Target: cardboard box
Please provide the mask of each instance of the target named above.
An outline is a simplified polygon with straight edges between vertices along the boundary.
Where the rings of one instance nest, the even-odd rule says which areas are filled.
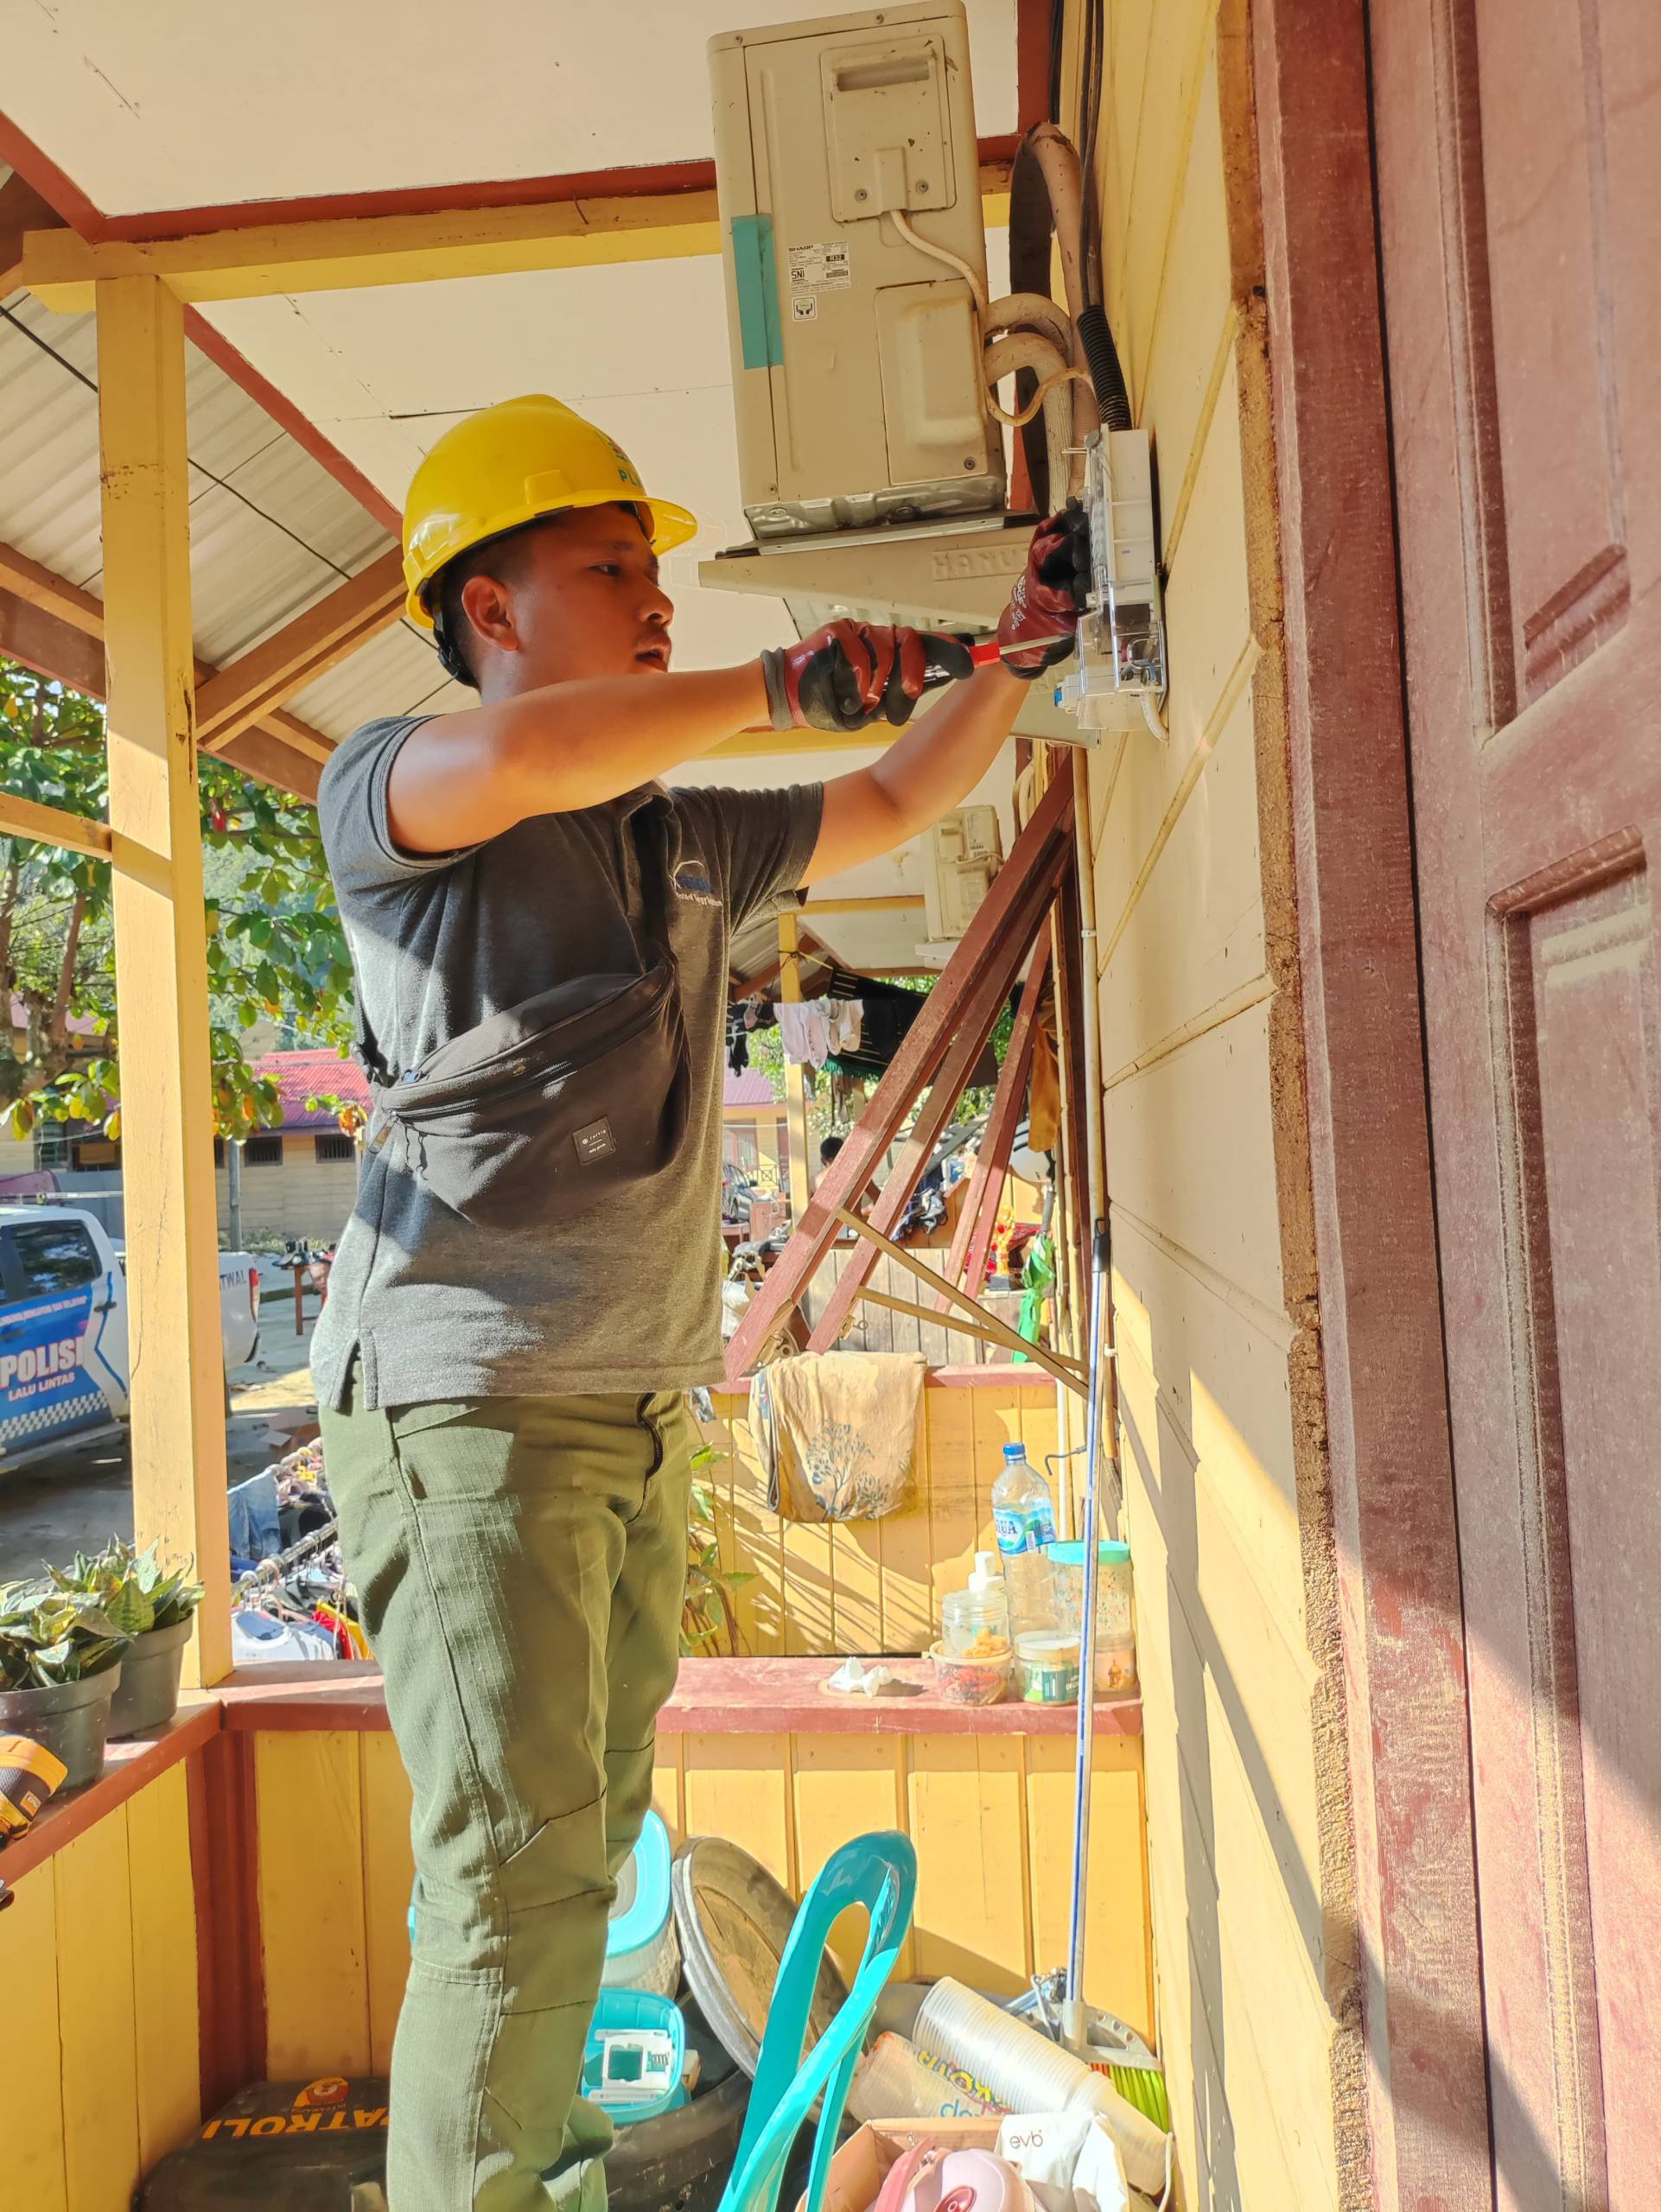
[[[963,2148],[995,2149],[1002,2123],[998,2116],[986,2118],[881,2120],[863,2124],[834,2155],[828,2174],[823,2212],[869,2212],[890,2169],[907,2150],[927,2142]],[[1136,2212],[1156,2212],[1153,2201],[1132,2190],[1131,2202]],[[798,2202],[796,2212],[806,2212],[805,2193]]]

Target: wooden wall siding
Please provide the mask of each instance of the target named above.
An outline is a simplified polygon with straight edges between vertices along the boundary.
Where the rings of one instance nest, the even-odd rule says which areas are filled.
[[[0,1955],[7,1985],[3,2084],[5,2202],[35,2212],[127,2212],[140,2174],[186,2139],[200,2117],[196,1942],[184,1764],[177,1764],[19,1880],[16,1903],[0,1924]]]
[[[920,1853],[919,1910],[903,1972],[955,1974],[1014,1994],[1037,1967],[1061,1964],[1066,1946],[1073,1751],[1066,1738],[837,1734],[693,1734],[662,1736],[653,1797],[672,1833],[732,1836],[798,1895],[837,1847],[858,1834],[894,1827],[912,1835]],[[408,1964],[410,1793],[390,1734],[287,1732],[258,1735],[260,1884],[271,2075],[277,2077],[385,2067]],[[1093,1800],[1090,1985],[1093,1996],[1151,2036],[1153,2009],[1139,1741],[1115,1735],[1098,1743]],[[863,1936],[839,1929],[837,1950],[851,1966]]]
[[[741,1654],[749,1656],[921,1652],[938,1635],[940,1597],[965,1585],[977,1550],[994,1544],[990,1496],[1005,1442],[1021,1441],[1036,1467],[1057,1452],[1056,1388],[1046,1378],[1027,1385],[926,1388],[924,1431],[913,1501],[906,1510],[874,1522],[817,1526],[783,1522],[766,1504],[766,1484],[750,1432],[748,1396],[716,1395],[716,1423],[707,1437],[719,1455],[708,1477],[713,1486],[723,1564],[756,1578],[735,1594]]]
[[[1285,1052],[1296,1000],[1278,658],[1280,647],[1254,149],[1241,0],[1173,0],[1111,9],[1101,176],[1108,303],[1138,420],[1154,433],[1168,575],[1169,746],[1137,733],[1091,755],[1107,1163],[1112,1211],[1125,1516],[1136,1563],[1157,1988],[1188,2204],[1200,2208],[1336,2203],[1335,2084],[1343,2075],[1351,1930],[1336,1837],[1346,1817],[1324,1749],[1336,1700],[1337,1650],[1322,1566],[1325,1522],[1307,1517],[1308,1439],[1320,1433],[1305,1161],[1296,1137],[1301,1068]]]
[[[914,1927],[899,1970],[902,1975],[952,1974],[990,1989],[1018,1993],[1034,1970],[1065,1962],[1072,1845],[1072,1745],[1063,1737],[685,1734],[660,1738],[654,1802],[677,1834],[722,1834],[739,1838],[794,1895],[808,1885],[834,1848],[857,1834],[893,1827],[913,1836],[920,1861]],[[1104,1738],[1098,1744],[1092,1802],[1092,1869],[1087,1976],[1093,1997],[1152,2036],[1153,2012],[1140,1748],[1136,1738]],[[839,1928],[834,1946],[847,1964],[856,1961],[862,1931]]]
[[[265,1978],[269,2075],[274,2080],[328,2072],[385,2070],[408,1964],[407,1916],[413,1876],[409,1836],[410,1789],[390,1733],[321,1731],[261,1732],[256,1736],[259,1901]]]

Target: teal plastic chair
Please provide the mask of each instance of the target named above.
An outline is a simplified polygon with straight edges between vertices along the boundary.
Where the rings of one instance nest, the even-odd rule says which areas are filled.
[[[769,2011],[743,2133],[719,2212],[774,2212],[792,2144],[817,2102],[820,2107],[806,2197],[806,2212],[820,2212],[850,2083],[879,1996],[892,1973],[913,1919],[917,1859],[911,1840],[897,1832],[880,1832],[855,1839],[833,1853],[798,1910],[785,1951]],[[804,2054],[819,1968],[830,1930],[843,1912],[857,1904],[869,1915],[865,1948],[851,1990],[818,2042]]]

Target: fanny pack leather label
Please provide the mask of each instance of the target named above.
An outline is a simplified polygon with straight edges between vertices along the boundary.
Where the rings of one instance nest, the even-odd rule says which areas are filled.
[[[579,1160],[586,1165],[614,1155],[617,1148],[609,1118],[602,1117],[575,1133],[574,1141]]]

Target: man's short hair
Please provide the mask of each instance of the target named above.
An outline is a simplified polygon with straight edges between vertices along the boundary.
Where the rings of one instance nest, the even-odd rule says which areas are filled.
[[[829,1166],[836,1159],[843,1147],[844,1138],[839,1135],[830,1135],[822,1141],[819,1154],[821,1166]]]
[[[446,668],[455,679],[479,690],[479,679],[472,658],[473,627],[461,597],[467,583],[477,575],[487,575],[500,582],[512,583],[520,548],[531,531],[562,519],[562,511],[534,520],[466,550],[444,566],[431,588],[436,634]]]

